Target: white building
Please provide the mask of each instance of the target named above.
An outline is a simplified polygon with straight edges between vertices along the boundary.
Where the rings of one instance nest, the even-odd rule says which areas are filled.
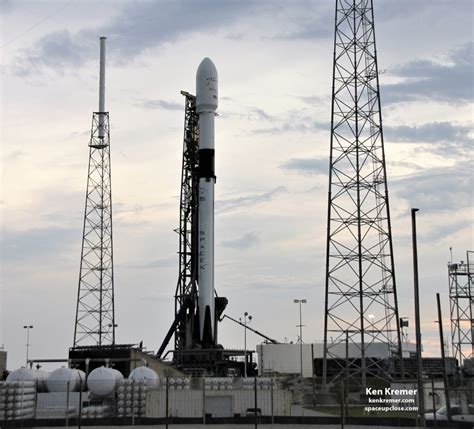
[[[302,357],[303,377],[313,377],[312,363],[313,359],[322,359],[324,356],[324,350],[323,343],[310,343],[306,344],[292,343],[273,344],[265,343],[257,345],[258,363],[259,375],[277,374],[300,374],[301,368],[301,355]],[[388,343],[373,343],[366,348],[366,357],[383,359],[390,357],[390,352]],[[331,346],[331,354],[335,354],[341,358],[346,358],[346,344],[343,342]],[[348,343],[348,358],[354,358],[360,357],[360,344]],[[416,349],[415,344],[409,343],[402,343],[403,357],[409,357],[410,353],[414,353]]]

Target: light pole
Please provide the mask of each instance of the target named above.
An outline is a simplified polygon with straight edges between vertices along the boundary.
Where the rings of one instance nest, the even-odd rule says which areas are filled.
[[[23,328],[26,329],[27,329],[27,333],[26,348],[26,362],[25,366],[27,369],[28,364],[29,354],[29,345],[30,347],[29,340],[29,331],[35,326],[31,325],[24,325]]]
[[[249,312],[245,312],[244,315],[244,360],[244,377],[247,377],[247,344],[246,340],[247,322],[248,324],[252,320],[252,316],[247,313]],[[239,320],[242,321],[241,317]]]
[[[416,223],[416,212],[420,210],[417,208],[411,208],[412,232],[413,265],[414,283],[414,292],[415,314],[416,349],[417,362],[418,394],[418,402],[421,424],[422,427],[426,427],[426,424],[424,414],[424,400],[422,366],[421,322],[420,313],[419,285],[418,264],[417,240]]]
[[[112,345],[115,345],[115,328],[118,327],[118,324],[114,323],[110,323],[109,322],[108,327],[112,329]]]
[[[409,319],[406,317],[401,317],[400,320],[400,326],[401,330],[402,342],[408,343],[408,333],[406,329],[404,331],[403,328],[408,328],[409,326]]]
[[[441,308],[440,298],[440,294],[438,292],[436,295],[437,299],[438,319],[440,340],[441,354],[443,365],[443,378],[445,393],[446,406],[447,414],[447,418],[448,422],[451,422],[451,407],[449,391],[449,387],[447,373],[446,360],[444,343],[444,339]],[[433,398],[434,396],[434,389],[433,391]]]
[[[296,326],[300,328],[300,358],[300,375],[302,379],[303,377],[303,344],[302,329],[304,325],[302,323],[302,308],[301,304],[307,303],[307,299],[294,299],[293,303],[298,303],[299,305],[299,317],[300,323]]]

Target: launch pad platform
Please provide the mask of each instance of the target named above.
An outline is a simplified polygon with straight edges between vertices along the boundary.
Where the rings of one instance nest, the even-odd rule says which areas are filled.
[[[215,348],[213,349],[200,349],[178,350],[173,350],[173,367],[182,373],[193,375],[211,375],[221,377],[230,375],[239,376],[243,376],[245,372],[245,361],[247,362],[247,375],[252,376],[257,375],[256,365],[253,361],[253,351],[236,349],[231,349]],[[244,360],[238,360],[242,356]]]

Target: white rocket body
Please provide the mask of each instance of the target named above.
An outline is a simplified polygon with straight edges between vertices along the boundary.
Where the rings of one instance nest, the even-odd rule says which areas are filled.
[[[199,198],[198,221],[198,299],[200,339],[206,342],[213,342],[215,335],[215,309],[214,276],[214,187],[215,183],[214,158],[214,124],[215,112],[218,106],[218,80],[216,67],[209,58],[205,58],[199,66],[196,77],[196,111],[199,117]]]

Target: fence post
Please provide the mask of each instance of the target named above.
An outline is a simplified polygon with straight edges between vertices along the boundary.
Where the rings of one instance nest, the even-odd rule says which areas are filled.
[[[78,420],[78,429],[81,429],[82,409],[82,392],[83,388],[82,383],[83,382],[82,377],[80,377],[79,390],[79,401]]]
[[[257,377],[255,377],[254,380],[254,411],[255,423],[255,427],[256,429],[258,425],[258,421],[257,402]]]
[[[134,426],[135,420],[135,414],[134,410],[135,402],[135,389],[134,391],[135,385],[135,379],[132,379],[131,386],[131,393],[132,391],[131,402],[132,420],[132,426]]]
[[[69,425],[69,408],[70,390],[70,381],[67,381],[67,385],[66,402],[66,427],[70,426]]]
[[[165,403],[166,407],[165,415],[166,421],[166,429],[168,429],[169,421],[168,423],[169,411],[169,378],[167,375],[166,380],[166,399]]]
[[[342,379],[340,383],[341,389],[341,429],[344,429],[345,425],[345,415],[344,396],[344,382]]]
[[[203,420],[203,424],[206,424],[206,413],[205,388],[205,381],[204,377],[201,377],[202,385],[202,406]]]
[[[437,424],[436,409],[435,392],[434,382],[434,378],[432,376],[431,380],[432,394],[433,414],[434,420],[434,427],[436,428],[438,427]]]
[[[274,385],[274,380],[272,377],[271,382],[271,387],[270,385],[271,391],[271,422],[273,428],[274,422]]]

